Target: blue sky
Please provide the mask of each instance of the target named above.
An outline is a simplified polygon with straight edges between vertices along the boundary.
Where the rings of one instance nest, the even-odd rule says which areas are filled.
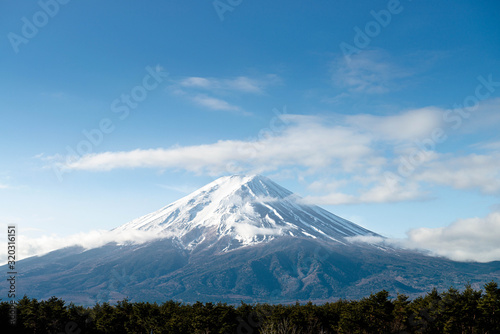
[[[26,239],[26,255],[62,244],[64,239],[76,233],[110,229],[155,210],[221,176],[236,173],[260,173],[326,209],[384,235],[458,259],[500,260],[500,249],[496,246],[500,231],[500,134],[500,43],[499,4],[493,1],[272,1],[153,1],[146,4],[135,1],[90,1],[44,0],[28,2],[3,1],[1,5],[0,82],[0,159],[0,220],[3,225],[16,224]]]

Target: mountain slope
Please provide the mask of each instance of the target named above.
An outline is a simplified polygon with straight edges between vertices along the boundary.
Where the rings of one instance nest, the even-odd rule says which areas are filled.
[[[393,295],[401,293],[414,297],[427,292],[434,287],[444,290],[452,286],[461,288],[469,281],[475,289],[492,280],[500,280],[500,263],[461,263],[408,251],[396,250],[382,250],[362,244],[341,245],[311,239],[285,236],[268,242],[217,254],[211,254],[206,252],[192,253],[178,248],[168,239],[153,241],[139,247],[135,245],[110,245],[86,251],[76,248],[59,250],[39,258],[30,258],[19,263],[19,294],[39,298],[48,298],[54,295],[79,304],[91,305],[97,302],[115,302],[127,297],[132,301],[162,302],[171,299],[191,303],[196,301],[211,302],[224,301],[230,303],[248,302],[291,303],[297,301],[327,302],[341,298],[358,299],[385,288]]]
[[[266,178],[258,175],[224,177],[157,211],[116,228],[113,233],[126,232],[155,231],[160,238],[140,244],[121,244],[114,243],[88,250],[78,247],[61,249],[39,257],[34,257],[18,262],[18,294],[36,298],[48,298],[53,295],[79,304],[90,305],[96,302],[115,301],[128,297],[132,301],[162,301],[173,299],[188,302],[202,301],[251,302],[290,302],[310,300],[320,302],[342,298],[360,298],[384,288],[392,293],[403,293],[414,297],[434,287],[445,290],[452,285],[460,287],[469,282],[476,288],[493,279],[500,280],[500,262],[481,264],[456,262],[415,252],[354,242],[348,237],[377,235],[316,206],[303,204],[299,197]],[[8,271],[4,265],[0,270]],[[4,280],[2,288],[9,282]]]
[[[187,196],[157,211],[137,219],[116,229],[116,231],[139,230],[148,231],[152,230],[176,240],[184,248],[192,250],[201,245],[205,248],[217,244],[224,251],[268,241],[284,236],[299,236],[344,243],[344,238],[360,235],[376,235],[376,234],[316,206],[303,204],[301,198],[263,176],[254,175],[252,176],[233,176],[223,177],[207,185]]]

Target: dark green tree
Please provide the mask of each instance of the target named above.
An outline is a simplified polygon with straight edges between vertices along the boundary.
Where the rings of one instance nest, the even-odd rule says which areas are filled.
[[[409,306],[411,302],[410,301],[408,296],[399,293],[393,303],[394,307],[392,313],[392,317],[393,321],[392,322],[391,333],[401,333],[409,330],[409,320],[411,315],[411,311]]]
[[[481,329],[486,333],[490,334],[496,333],[500,333],[500,290],[497,283],[492,281],[488,283],[484,286],[484,294],[478,304],[478,308],[480,313],[480,321]]]

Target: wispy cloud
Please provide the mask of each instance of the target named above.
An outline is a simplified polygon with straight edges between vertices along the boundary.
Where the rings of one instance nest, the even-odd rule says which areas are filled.
[[[327,205],[357,204],[366,203],[390,203],[415,200],[422,200],[427,198],[427,193],[423,191],[417,183],[413,182],[402,183],[394,182],[387,182],[381,175],[380,181],[374,182],[368,188],[358,191],[355,195],[345,193],[338,191],[333,191],[329,192],[325,195],[313,196],[308,196],[304,198],[304,202],[308,204]],[[349,183],[353,183],[352,179]]]
[[[227,100],[245,94],[253,94],[260,95],[264,94],[267,87],[280,83],[281,79],[276,75],[270,74],[264,76],[252,78],[247,76],[242,76],[231,78],[197,77],[195,76],[182,78],[174,81],[169,89],[173,93],[186,98],[203,107],[213,110],[239,112],[243,114],[249,114],[241,107]]]
[[[230,140],[220,141],[212,144],[191,146],[128,151],[129,152],[108,152],[83,156],[79,159],[64,166],[65,168],[77,170],[110,170],[118,168],[181,168],[192,171],[219,174],[227,173],[227,164],[234,162],[246,169],[256,169],[273,170],[283,166],[300,165],[313,168],[315,167],[328,166],[334,162],[345,168],[352,167],[363,158],[371,154],[370,138],[349,128],[338,126],[324,126],[309,118],[287,115],[281,121],[291,124],[280,133],[254,141],[242,141]]]
[[[242,109],[241,108],[235,105],[233,105],[224,100],[204,95],[197,95],[192,97],[192,100],[196,102],[198,104],[213,110],[232,111],[239,111]]]
[[[487,194],[500,194],[500,153],[491,150],[486,154],[461,154],[439,153],[439,145],[435,143],[423,147],[419,144],[429,139],[436,129],[444,130],[443,116],[448,110],[431,107],[404,111],[394,115],[382,116],[366,115],[326,117],[284,114],[280,118],[280,130],[254,140],[221,140],[215,143],[185,146],[90,154],[72,160],[67,157],[42,157],[45,161],[56,162],[64,171],[79,170],[106,171],[123,168],[181,169],[201,174],[216,176],[232,173],[258,172],[284,172],[288,170],[298,170],[314,179],[325,177],[322,183],[331,187],[314,186],[313,192],[304,200],[320,204],[385,203],[392,202],[429,199],[429,187],[444,186],[459,189],[475,189]],[[418,161],[408,168],[408,160]]]
[[[471,147],[482,150],[491,151],[500,151],[500,141],[492,141],[490,142],[484,142],[478,143],[471,145]]]
[[[271,85],[279,82],[280,80],[276,75],[270,74],[260,78],[252,78],[245,76],[241,76],[234,78],[227,79],[217,78],[195,77],[188,77],[180,80],[179,86],[187,88],[195,88],[215,92],[237,92],[255,94],[263,94],[266,88]]]
[[[213,88],[214,84],[214,81],[210,79],[201,77],[189,77],[185,79],[184,79],[180,82],[180,86],[187,87],[192,87],[208,89]]]
[[[340,57],[332,63],[332,78],[335,84],[341,87],[347,88],[351,93],[357,93],[380,94],[399,89],[401,79],[409,77],[413,74],[410,70],[404,68],[390,61],[388,54],[380,50],[368,50],[352,56],[348,59],[345,57]]]
[[[472,154],[458,157],[454,157],[443,155],[438,161],[429,162],[426,166],[425,170],[416,173],[415,178],[418,181],[422,181],[449,186],[458,189],[477,189],[486,194],[496,194],[500,192],[500,152],[493,152],[488,155]]]
[[[478,131],[482,131],[486,129],[497,129],[500,124],[500,98],[492,98],[492,99],[481,101],[481,103],[469,108],[458,108],[451,117],[456,117],[460,111],[461,121],[456,123],[459,125],[459,132],[466,134],[477,133]]]
[[[347,117],[341,122],[314,116],[292,115],[287,114],[281,117],[281,122],[286,125],[282,131],[255,141],[221,141],[211,144],[201,145],[120,152],[109,152],[87,155],[66,164],[61,161],[61,167],[70,170],[84,170],[107,171],[119,168],[179,168],[199,173],[218,175],[234,172],[262,172],[297,167],[309,169],[313,174],[315,170],[332,170],[338,173],[345,173],[349,176],[345,183],[363,183],[366,189],[356,193],[345,193],[341,191],[330,191],[324,195],[316,196],[310,199],[320,204],[331,204],[369,202],[388,202],[421,198],[422,194],[417,186],[406,184],[395,184],[387,183],[382,175],[384,170],[391,167],[388,161],[376,147],[380,140],[392,141],[396,140],[410,139],[408,134],[421,135],[434,126],[435,122],[421,120],[416,130],[408,131],[413,125],[414,115],[432,118],[432,114],[425,111],[409,111],[397,116],[384,117],[368,120],[368,116],[359,118]],[[405,135],[389,136],[389,130],[391,126],[406,130]],[[378,125],[370,129],[365,126],[367,122]],[[364,180],[359,179],[359,175],[363,175]]]
[[[389,140],[410,141],[423,138],[430,135],[431,131],[441,126],[443,122],[443,111],[437,108],[425,108],[413,110],[394,115],[384,116],[365,115],[361,114],[353,116],[349,116],[345,119],[347,123],[364,131],[370,132],[382,139]]]

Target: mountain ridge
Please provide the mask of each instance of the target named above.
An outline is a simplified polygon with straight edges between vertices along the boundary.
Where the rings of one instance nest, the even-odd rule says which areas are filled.
[[[106,302],[114,302],[127,298],[132,301],[162,302],[170,299],[185,302],[250,302],[290,303],[297,301],[325,302],[340,299],[359,299],[384,288],[392,294],[402,293],[414,297],[426,293],[433,287],[444,290],[452,286],[462,287],[469,282],[476,289],[493,279],[500,280],[500,262],[484,263],[464,263],[426,255],[418,252],[352,241],[349,237],[378,235],[316,206],[303,204],[299,197],[266,178],[259,176],[233,176],[219,179],[165,207],[114,229],[116,233],[125,232],[158,231],[157,237],[139,244],[113,242],[96,248],[71,247],[60,249],[39,257],[33,257],[17,262],[19,275],[18,294],[44,300],[54,295],[68,301],[85,305]],[[8,282],[4,280],[0,285],[3,289]],[[0,270],[8,271],[4,265]]]
[[[302,203],[301,198],[267,178],[260,175],[242,176],[238,174],[220,178],[190,194],[154,212],[134,220],[115,229],[117,231],[137,230],[146,231],[152,230],[167,237],[174,238],[186,249],[194,249],[205,242],[220,243],[223,238],[228,243],[224,249],[228,250],[269,241],[285,235],[329,239],[334,242],[345,243],[345,237],[360,236],[380,236],[375,233],[335,215],[317,206]]]

